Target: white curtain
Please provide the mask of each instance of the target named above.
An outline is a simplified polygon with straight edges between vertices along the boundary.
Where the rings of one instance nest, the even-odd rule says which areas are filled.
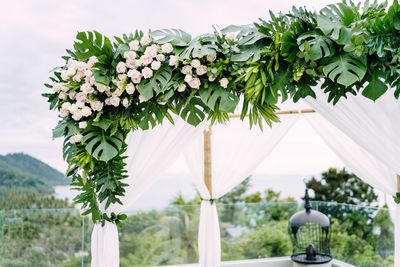
[[[400,175],[400,101],[394,98],[392,90],[390,90],[380,98],[374,102],[360,95],[355,96],[349,95],[347,99],[341,99],[335,106],[327,102],[327,95],[323,93],[321,89],[316,89],[317,99],[308,98],[304,100],[318,112],[322,116],[341,131],[364,150],[377,159],[378,171],[383,173],[384,165],[388,169],[385,175],[375,177],[365,176],[366,181],[377,185],[387,193],[393,194],[397,187],[393,181],[395,178],[387,173],[393,172]],[[395,266],[400,266],[400,205],[396,205],[395,230]],[[386,188],[391,185],[390,189]],[[381,179],[386,181],[379,181]]]
[[[208,191],[204,182],[204,157],[203,138],[202,136],[192,142],[185,151],[185,158],[200,194],[203,199],[201,206],[200,213],[199,238],[198,242],[199,254],[199,265],[202,267],[219,267],[221,254],[219,224],[216,206],[209,201],[211,199],[218,199],[239,184],[252,173],[257,166],[270,154],[273,149],[286,134],[297,120],[299,116],[295,114],[281,117],[282,122],[274,124],[272,128],[265,126],[263,132],[257,127],[250,128],[248,119],[241,121],[238,119],[233,119],[226,125],[217,125],[212,127],[211,134],[211,162],[212,184],[212,196]]]
[[[175,124],[173,125],[166,119],[162,125],[157,126],[153,129],[145,131],[138,130],[130,133],[127,139],[128,148],[126,154],[128,156],[127,161],[128,178],[122,181],[130,185],[126,188],[125,196],[121,198],[123,205],[112,205],[107,209],[107,213],[115,212],[117,214],[122,212],[128,208],[159,178],[160,174],[168,168],[177,158],[182,152],[189,141],[202,134],[206,123],[202,124],[197,127],[193,127],[178,117],[174,117]],[[119,250],[118,231],[116,225],[108,222],[106,222],[103,228],[100,224],[95,224],[92,234],[92,245],[91,247],[92,255],[91,267],[119,267]]]
[[[351,171],[361,178],[371,186],[391,195],[395,195],[396,193],[397,184],[396,173],[385,164],[373,156],[367,151],[347,136],[318,113],[306,114],[304,116],[312,127],[325,142],[329,147],[343,162],[349,169]]]

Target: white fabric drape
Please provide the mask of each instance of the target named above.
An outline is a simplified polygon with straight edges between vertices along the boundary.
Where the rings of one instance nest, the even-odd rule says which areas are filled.
[[[130,185],[126,188],[125,196],[121,200],[124,205],[112,205],[107,209],[107,213],[115,212],[116,214],[124,211],[130,206],[159,178],[160,174],[172,164],[182,152],[188,142],[203,132],[205,123],[197,127],[193,127],[180,118],[175,116],[174,118],[175,124],[171,124],[169,121],[165,120],[163,124],[155,127],[154,129],[144,131],[138,130],[133,132],[128,135],[127,140],[128,148],[126,154],[128,156],[127,161],[128,178],[122,181]],[[92,244],[91,248],[92,254],[92,267],[119,267],[119,250],[118,231],[116,225],[108,222],[106,222],[103,228],[100,224],[95,224],[92,234]]]
[[[355,143],[357,144],[378,160],[380,161],[380,166],[386,166],[391,171],[400,175],[400,101],[394,98],[392,90],[389,91],[374,102],[360,95],[354,96],[349,94],[348,99],[341,99],[335,106],[327,102],[327,95],[323,93],[320,89],[316,89],[317,99],[308,98],[304,100],[333,125],[339,129]],[[400,266],[400,206],[396,205],[395,230],[395,266]],[[379,184],[379,188],[385,189],[385,193],[393,194],[397,187],[392,184],[394,177],[389,175],[372,178],[375,184]],[[388,190],[387,186],[394,186],[394,187]],[[376,181],[379,179],[384,179],[387,181]]]
[[[228,192],[250,175],[255,168],[265,159],[298,119],[299,115],[289,115],[281,118],[282,122],[274,124],[272,128],[265,126],[263,131],[256,127],[250,129],[248,119],[241,121],[238,119],[233,119],[226,125],[217,125],[212,127],[211,136],[211,161],[212,183],[212,195],[210,195],[204,183],[204,159],[203,136],[199,136],[185,151],[185,158],[200,194],[203,199],[200,212],[199,239],[199,265],[202,267],[219,267],[221,254],[219,224],[216,206],[207,200],[219,198]]]
[[[329,147],[343,162],[349,169],[359,177],[361,177],[367,183],[373,187],[392,195],[396,195],[397,182],[396,173],[387,166],[373,156],[367,151],[351,139],[325,119],[318,113],[308,114],[304,115],[308,122],[316,132],[325,142]]]

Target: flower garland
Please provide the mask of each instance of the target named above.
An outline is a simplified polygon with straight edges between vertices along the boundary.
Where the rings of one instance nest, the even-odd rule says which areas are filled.
[[[335,103],[348,93],[359,94],[374,100],[393,87],[396,98],[400,93],[400,6],[395,0],[389,8],[384,4],[365,4],[363,8],[350,2],[327,6],[318,14],[302,9],[293,8],[292,13],[276,16],[271,13],[271,20],[244,26],[233,26],[194,38],[179,29],[161,30],[144,33],[139,31],[121,38],[115,37],[115,42],[97,32],[79,32],[73,50],[67,50],[66,65],[54,71],[51,84],[45,84],[54,92],[42,95],[48,98],[50,109],[59,111],[60,122],[53,132],[54,137],[64,137],[64,158],[69,164],[67,175],[73,178],[72,186],[81,192],[73,201],[83,204],[84,215],[91,214],[94,222],[112,221],[119,224],[126,217],[120,214],[109,216],[100,207],[100,203],[105,204],[105,210],[113,203],[121,203],[120,198],[125,192],[123,180],[127,177],[123,155],[126,150],[125,138],[130,131],[140,129],[146,130],[160,124],[166,118],[172,121],[171,113],[177,114],[194,126],[203,121],[226,122],[239,103],[239,97],[243,98],[241,118],[249,115],[251,125],[267,122],[270,126],[279,120],[275,114],[277,102],[292,98],[296,101],[307,96],[315,96],[313,87],[321,80],[323,91],[329,95],[329,101]]]

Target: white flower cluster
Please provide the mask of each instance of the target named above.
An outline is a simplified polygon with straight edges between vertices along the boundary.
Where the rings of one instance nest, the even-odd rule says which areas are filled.
[[[169,57],[168,65],[175,66],[178,64],[178,56],[172,55],[173,47],[169,42],[162,45],[152,44],[152,38],[148,35],[144,35],[140,41],[134,40],[129,43],[130,50],[125,52],[124,55],[125,61],[121,61],[117,64],[116,69],[118,77],[112,81],[118,87],[117,91],[122,89],[124,84],[126,83],[125,91],[129,94],[133,94],[135,90],[135,85],[139,84],[142,79],[150,79],[153,75],[153,73],[159,69],[164,61]],[[122,101],[123,106],[128,106],[127,99]],[[143,96],[139,96],[140,102],[146,101]],[[141,47],[145,48],[144,53],[138,51]]]
[[[216,61],[216,54],[212,54],[207,56],[207,63],[202,64],[200,60],[196,58],[189,61],[185,61],[181,71],[185,76],[184,80],[191,88],[195,89],[199,89],[201,85],[200,76],[207,75],[208,68],[205,64]],[[227,88],[229,81],[227,78],[222,78],[219,82],[222,87]],[[181,84],[178,88],[178,92],[183,92],[186,88],[186,84]],[[211,73],[208,77],[208,81],[212,82],[216,79]]]

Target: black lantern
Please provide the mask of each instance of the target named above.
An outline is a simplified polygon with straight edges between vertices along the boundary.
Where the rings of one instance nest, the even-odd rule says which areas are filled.
[[[328,217],[319,211],[312,210],[308,193],[306,188],[305,195],[305,210],[296,213],[289,219],[289,234],[290,234],[293,246],[293,252],[291,259],[295,262],[302,264],[322,264],[330,262],[332,258],[329,245],[330,241],[330,222]]]

